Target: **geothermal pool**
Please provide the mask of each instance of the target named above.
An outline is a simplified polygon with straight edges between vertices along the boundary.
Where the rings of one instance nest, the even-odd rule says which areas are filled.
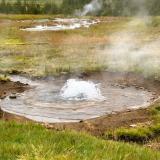
[[[71,30],[81,28],[81,27],[88,28],[92,25],[99,23],[99,20],[83,19],[74,18],[66,19],[68,18],[63,19],[61,18],[57,18],[53,20],[46,19],[43,21],[44,20],[39,21],[35,21],[35,23],[37,22],[38,24],[33,26],[33,27],[22,28],[21,30],[26,31],[54,31],[67,30]]]
[[[4,111],[14,114],[26,117],[27,118],[39,122],[57,123],[62,122],[78,122],[82,120],[86,120],[90,119],[95,118],[116,112],[123,111],[129,109],[137,109],[142,107],[148,107],[153,101],[153,93],[146,90],[142,88],[138,88],[134,86],[123,85],[118,84],[115,77],[107,79],[106,77],[92,78],[93,77],[86,78],[82,80],[77,77],[57,78],[50,78],[43,80],[31,80],[23,77],[17,76],[11,76],[12,81],[19,81],[23,83],[28,83],[32,88],[23,93],[17,94],[17,99],[11,99],[8,97],[3,100],[1,100],[0,105]]]

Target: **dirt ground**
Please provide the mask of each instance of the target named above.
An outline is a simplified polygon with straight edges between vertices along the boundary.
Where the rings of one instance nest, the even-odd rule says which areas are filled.
[[[49,123],[42,124],[46,127],[50,129],[54,129],[59,131],[64,129],[71,130],[82,131],[90,133],[93,135],[98,136],[103,136],[103,135],[107,130],[111,130],[120,127],[127,127],[133,124],[140,123],[151,123],[152,119],[150,114],[149,109],[140,109],[136,110],[128,110],[123,112],[115,113],[98,118],[90,120],[82,121],[78,123],[67,123],[47,124]],[[106,81],[117,79],[116,76],[120,77],[119,82],[120,83],[127,83],[126,85],[136,84],[138,88],[143,86],[143,87],[154,92],[155,92],[155,97],[160,94],[160,82],[156,81],[150,79],[144,80],[143,76],[140,77],[132,74],[131,75],[127,74],[125,76],[120,73],[119,74],[111,73],[98,73],[90,75],[82,75],[84,79],[85,78],[89,76],[92,78],[96,77],[96,78],[101,75],[101,76],[105,77]],[[0,81],[0,98],[2,99],[11,94],[24,92],[24,91],[30,87],[26,84],[23,84],[19,82],[4,81]],[[8,121],[9,120],[14,120],[20,122],[22,122],[31,121],[27,119],[26,118],[14,115],[1,111],[0,118]]]

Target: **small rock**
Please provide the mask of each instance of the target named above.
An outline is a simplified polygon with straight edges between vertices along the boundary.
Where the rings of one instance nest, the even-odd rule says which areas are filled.
[[[125,111],[127,112],[131,112],[131,110],[129,109],[127,110]]]
[[[83,123],[85,121],[81,120],[80,119],[79,123]]]
[[[68,73],[66,72],[61,72],[61,74],[66,75]]]
[[[13,94],[8,97],[11,99],[16,99],[17,98],[16,94]]]
[[[135,88],[139,89],[139,86],[136,85]]]
[[[7,97],[4,95],[0,97],[0,99],[5,99]]]
[[[137,127],[137,125],[136,124],[132,124],[132,125],[129,126],[133,128]]]
[[[125,86],[120,86],[121,89],[125,89]]]

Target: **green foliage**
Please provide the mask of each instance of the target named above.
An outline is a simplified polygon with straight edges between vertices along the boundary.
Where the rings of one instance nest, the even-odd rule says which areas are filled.
[[[85,4],[87,4],[91,2],[91,0],[62,0],[58,3],[57,0],[51,1],[53,0],[42,1],[44,0],[11,0],[13,1],[5,0],[1,0],[0,7],[0,12],[3,13],[11,13],[18,14],[16,13],[23,14],[74,14],[77,9],[81,9],[83,8]],[[103,3],[102,8],[102,9],[95,14],[99,15],[126,16],[141,14],[160,15],[160,9],[159,11],[160,5],[160,1],[158,0],[145,0],[141,1],[129,0],[98,0]]]
[[[131,145],[127,144],[101,140],[85,134],[81,133],[72,132],[66,131],[60,132],[54,131],[50,131],[38,125],[34,125],[29,123],[25,124],[19,124],[12,122],[8,122],[0,121],[0,140],[1,138],[0,145],[0,159],[5,160],[10,160],[8,159],[17,160],[100,160],[104,159],[109,160],[131,160],[129,159],[138,160],[159,160],[160,155],[159,152],[155,152],[145,148],[135,145]]]
[[[51,14],[57,14],[58,12],[58,7],[56,3],[51,3],[47,1],[43,4],[39,2],[41,1],[33,0],[29,0],[31,1],[25,0],[20,0],[12,1],[10,2],[6,0],[2,0],[0,4],[0,12],[2,13],[19,14],[48,14],[46,13]]]

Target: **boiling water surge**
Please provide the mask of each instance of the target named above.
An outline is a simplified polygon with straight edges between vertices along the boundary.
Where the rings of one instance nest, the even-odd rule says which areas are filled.
[[[102,96],[98,84],[94,84],[93,82],[89,81],[82,81],[74,79],[71,79],[67,81],[63,88],[62,88],[60,93],[61,97],[65,99],[66,100],[103,100],[106,98]]]
[[[28,83],[32,88],[22,93],[17,95],[17,99],[11,99],[8,97],[1,101],[0,100],[0,105],[4,111],[14,114],[22,116],[40,122],[56,123],[59,122],[77,122],[81,120],[85,120],[94,118],[102,116],[114,112],[123,110],[143,107],[147,107],[150,103],[152,97],[152,93],[148,92],[145,90],[138,90],[133,87],[119,88],[121,87],[112,86],[107,80],[107,84],[101,80],[101,85],[97,84],[100,82],[94,80],[93,82],[89,80],[85,81],[76,79],[70,79],[66,81],[65,79],[53,79],[53,78],[46,80],[37,80],[33,81],[29,79],[23,77],[17,76],[12,76],[11,79],[13,81],[19,81],[23,83]]]

